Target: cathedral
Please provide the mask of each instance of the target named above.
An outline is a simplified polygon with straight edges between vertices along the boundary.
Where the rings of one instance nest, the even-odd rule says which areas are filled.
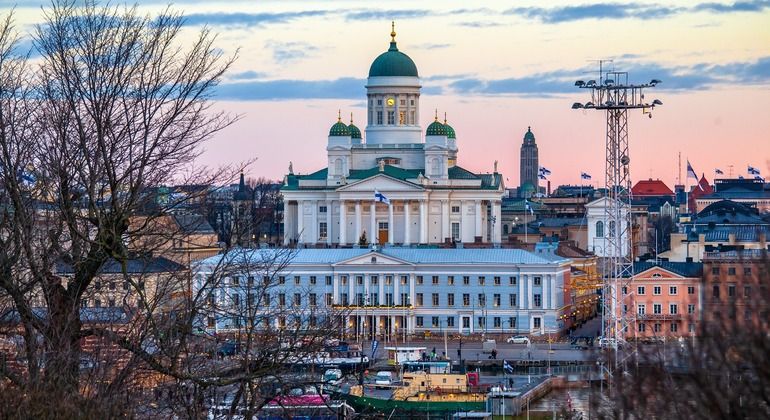
[[[377,57],[371,64],[366,85],[367,105],[366,126],[363,132],[352,122],[345,124],[340,114],[328,132],[327,167],[308,174],[295,174],[291,164],[283,183],[285,245],[294,244],[329,246],[342,246],[380,244],[397,245],[469,243],[500,243],[501,199],[506,191],[495,161],[493,173],[477,174],[458,166],[458,153],[462,142],[445,119],[441,122],[437,112],[432,115],[433,120],[424,131],[420,124],[420,80],[417,67],[412,59],[398,49],[393,29],[388,50]]]

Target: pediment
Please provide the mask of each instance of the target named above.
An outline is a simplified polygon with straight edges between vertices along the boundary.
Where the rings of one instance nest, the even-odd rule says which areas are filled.
[[[423,187],[409,182],[400,180],[383,174],[379,174],[377,175],[350,183],[337,189],[337,191],[343,192],[373,192],[375,189],[383,192],[388,191],[424,191]]]
[[[381,265],[388,265],[392,266],[397,265],[413,265],[412,263],[393,257],[385,255],[375,251],[373,251],[368,253],[335,263],[334,266],[340,266]]]

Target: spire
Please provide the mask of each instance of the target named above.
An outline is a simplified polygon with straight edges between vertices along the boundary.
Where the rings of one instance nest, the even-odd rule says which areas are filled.
[[[391,42],[395,42],[395,35],[396,37],[395,26],[394,21],[392,21],[392,30],[390,34],[391,38]]]
[[[352,126],[353,122],[353,114],[351,111],[350,116],[350,123]]]
[[[342,123],[341,122],[341,109],[338,109],[338,122]]]
[[[446,126],[447,122],[447,115],[445,111],[444,116],[444,123]]]
[[[438,122],[438,117],[437,108],[435,111],[435,117],[434,115],[435,120],[434,121]]]

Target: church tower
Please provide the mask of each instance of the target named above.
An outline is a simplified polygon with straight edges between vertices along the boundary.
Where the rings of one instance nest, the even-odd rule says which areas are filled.
[[[518,193],[519,197],[528,198],[537,192],[538,188],[538,173],[539,169],[538,150],[534,135],[531,131],[531,127],[530,126],[524,136],[520,151],[520,185]]]

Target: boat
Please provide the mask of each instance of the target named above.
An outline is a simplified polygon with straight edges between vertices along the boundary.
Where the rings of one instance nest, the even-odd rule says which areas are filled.
[[[484,410],[487,397],[487,391],[478,386],[478,373],[460,374],[440,374],[424,372],[410,372],[403,374],[401,384],[386,390],[381,390],[357,385],[350,387],[349,392],[339,392],[339,398],[344,399],[360,413],[373,411],[388,413],[395,411],[400,412],[428,412],[432,413],[443,412],[463,412]]]

